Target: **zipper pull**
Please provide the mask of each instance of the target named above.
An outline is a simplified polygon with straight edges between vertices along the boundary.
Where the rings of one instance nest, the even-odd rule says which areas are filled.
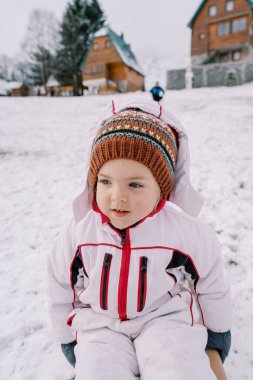
[[[111,254],[106,253],[103,266],[105,270],[109,269],[112,256]]]
[[[126,243],[126,231],[124,228],[121,233],[122,233],[121,244],[124,246]]]
[[[141,272],[146,272],[147,270],[147,264],[148,258],[144,256],[142,258]]]

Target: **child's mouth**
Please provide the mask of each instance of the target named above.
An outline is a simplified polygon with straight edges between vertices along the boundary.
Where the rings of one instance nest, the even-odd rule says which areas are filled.
[[[130,212],[126,210],[121,210],[113,209],[111,210],[114,216],[117,216],[122,217],[128,214]]]

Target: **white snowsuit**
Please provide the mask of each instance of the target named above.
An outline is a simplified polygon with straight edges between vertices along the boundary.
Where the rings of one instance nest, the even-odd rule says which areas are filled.
[[[168,202],[162,202],[158,210],[133,227],[128,228],[121,233],[115,229],[92,203],[87,188],[74,203],[74,218],[61,234],[49,259],[50,310],[55,338],[62,343],[67,343],[77,339],[75,350],[76,360],[76,380],[115,379],[128,380],[140,378],[144,380],[162,379],[192,380],[198,378],[208,380],[214,379],[205,350],[207,339],[206,327],[215,332],[227,332],[231,327],[232,315],[229,285],[224,275],[220,247],[213,233],[196,217],[202,205],[202,198],[191,186],[189,180],[189,160],[187,138],[180,124],[168,111],[164,110],[155,102],[132,97],[117,109],[117,112],[132,107],[154,114],[176,129],[179,135],[179,147],[175,175],[175,184],[170,199],[184,211],[177,209]],[[94,138],[101,123],[91,130],[90,149]],[[87,150],[86,177],[88,172],[90,151]],[[185,280],[187,279],[192,292],[185,289]],[[204,326],[198,323],[201,314]]]

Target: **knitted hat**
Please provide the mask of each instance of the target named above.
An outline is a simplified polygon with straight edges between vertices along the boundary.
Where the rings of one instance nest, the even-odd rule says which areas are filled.
[[[151,114],[146,113],[136,109],[127,109],[116,114],[106,121],[101,127],[94,141],[91,157],[89,176],[89,183],[92,189],[95,189],[98,173],[102,166],[110,160],[117,159],[129,159],[137,161],[149,168],[156,180],[161,190],[161,194],[162,198],[168,197],[173,185],[173,180],[176,160],[177,148],[177,135],[175,131],[161,120]]]

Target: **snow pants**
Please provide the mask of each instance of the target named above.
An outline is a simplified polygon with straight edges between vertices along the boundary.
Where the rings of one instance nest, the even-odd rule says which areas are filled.
[[[148,380],[194,380],[198,379],[215,380],[216,378],[210,367],[209,360],[205,353],[205,349],[207,340],[207,333],[204,326],[197,324],[193,326],[169,321],[168,316],[163,316],[149,321],[135,338],[121,332],[104,327],[84,332],[78,331],[77,345],[75,346],[76,364],[76,380],[131,380],[135,379]]]

